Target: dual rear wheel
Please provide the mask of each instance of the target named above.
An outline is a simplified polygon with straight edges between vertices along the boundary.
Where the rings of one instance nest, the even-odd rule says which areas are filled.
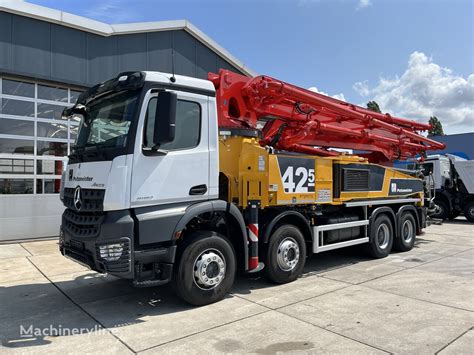
[[[381,214],[376,217],[374,222],[369,227],[369,243],[367,247],[370,255],[375,258],[382,258],[388,256],[392,249],[392,248],[399,251],[408,251],[412,249],[416,238],[416,223],[413,214],[409,212],[403,212],[399,221],[399,230],[398,237],[395,237],[394,228],[392,221],[386,214]]]
[[[306,243],[303,235],[299,229],[292,225],[281,225],[272,234],[267,248],[265,268],[267,277],[274,282],[279,283],[286,283],[295,280],[302,272],[306,257]],[[398,224],[399,230],[398,237],[395,237],[395,230],[391,219],[385,214],[378,215],[369,227],[369,239],[368,250],[372,257],[377,258],[382,258],[388,256],[392,249],[403,252],[411,250],[414,245],[416,237],[416,225],[415,218],[411,212],[406,211],[401,216]]]

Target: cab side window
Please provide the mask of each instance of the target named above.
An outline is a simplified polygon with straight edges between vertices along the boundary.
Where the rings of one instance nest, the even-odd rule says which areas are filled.
[[[174,141],[160,145],[160,149],[167,150],[173,150],[190,149],[195,147],[199,144],[201,127],[201,109],[199,104],[195,102],[182,100],[178,100],[176,110],[176,119],[175,136]],[[145,121],[144,147],[149,148],[153,147],[153,135],[155,120],[155,116],[157,101],[157,97],[155,97],[150,99],[147,109]]]

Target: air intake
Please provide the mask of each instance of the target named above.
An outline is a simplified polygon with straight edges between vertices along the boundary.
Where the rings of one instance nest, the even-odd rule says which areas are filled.
[[[363,169],[343,169],[343,191],[369,191],[369,170]]]

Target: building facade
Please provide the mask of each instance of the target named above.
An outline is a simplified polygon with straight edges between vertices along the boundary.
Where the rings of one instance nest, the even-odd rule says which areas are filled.
[[[469,132],[465,133],[455,134],[440,136],[435,136],[429,137],[435,140],[444,143],[447,147],[441,151],[436,151],[428,152],[428,154],[444,154],[446,153],[456,155],[463,158],[470,160],[474,160],[474,132]],[[474,124],[472,128],[474,130]]]
[[[220,68],[229,69],[247,75],[255,75],[252,71],[194,26],[186,20],[116,25],[110,25],[51,9],[22,2],[2,0],[0,4],[0,241],[57,236],[63,207],[58,197],[61,175],[67,163],[67,157],[76,138],[79,122],[65,119],[61,115],[64,107],[71,106],[85,88],[112,77],[123,71],[147,70],[169,72],[206,79],[208,72],[217,72]]]

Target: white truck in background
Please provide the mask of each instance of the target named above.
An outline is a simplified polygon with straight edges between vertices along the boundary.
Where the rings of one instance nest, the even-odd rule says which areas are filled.
[[[434,208],[428,211],[430,217],[444,220],[447,219],[454,219],[463,213],[468,221],[474,222],[474,160],[469,160],[450,154],[442,155],[429,155],[420,166],[430,187],[434,192],[433,196]]]

